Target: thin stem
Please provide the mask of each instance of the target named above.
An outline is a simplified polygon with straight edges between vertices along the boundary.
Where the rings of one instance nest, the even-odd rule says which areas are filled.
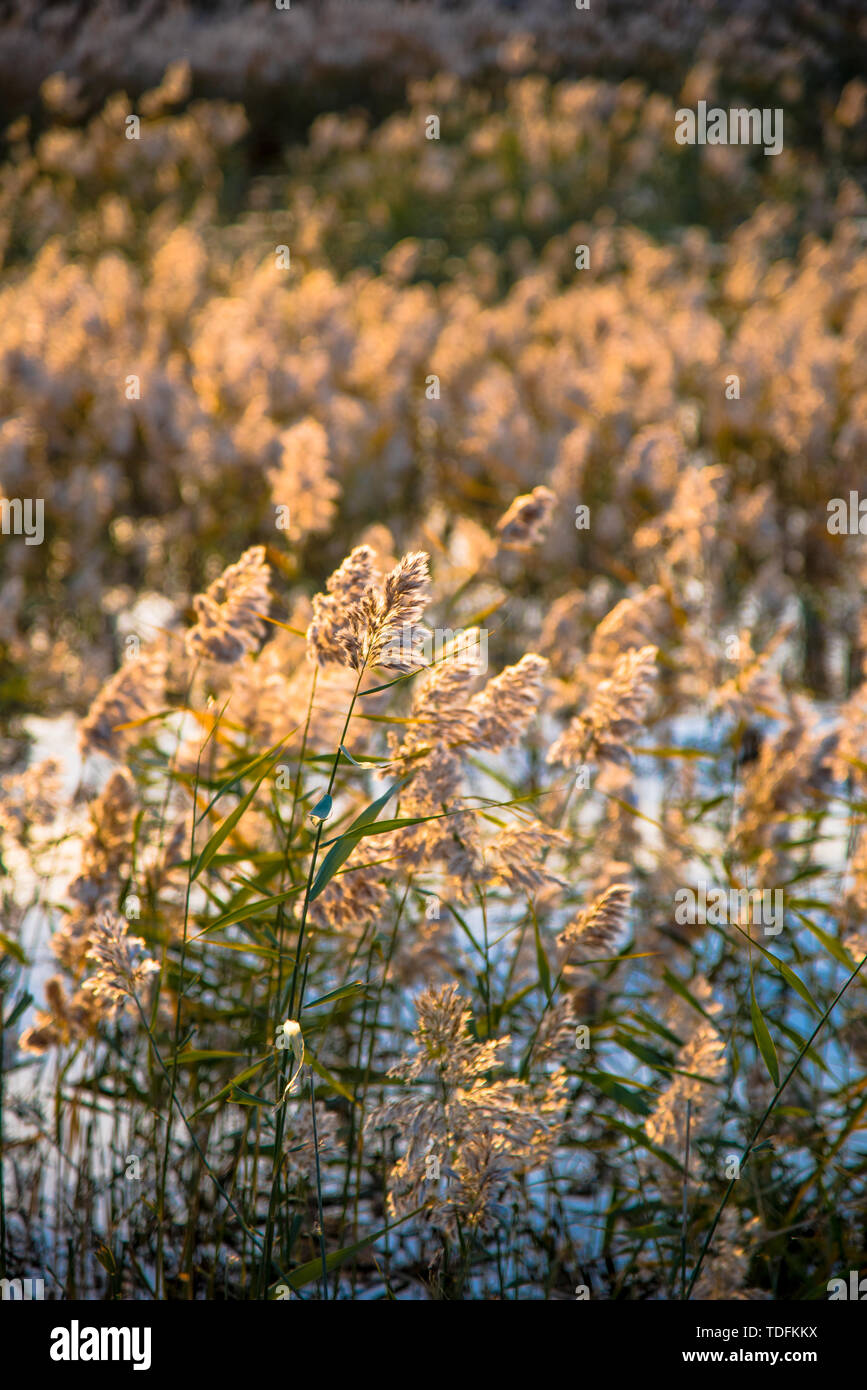
[[[783,1091],[812,1045],[834,1008],[857,975],[867,960],[866,954],[857,967],[847,979],[816,1026],[810,1037],[805,1043],[768,1105],[742,1155],[738,1167],[738,1171],[744,1166],[766,1122],[776,1105]],[[684,1298],[689,1300],[698,1278],[702,1264],[709,1248],[720,1219],[733,1190],[736,1177],[732,1177],[727,1187],[705,1240]]]
[[[262,1237],[250,1227],[211,1167],[187,1118],[178,1096],[172,1090],[172,1099],[203,1166],[226,1204],[239,1221],[243,1229],[258,1246],[263,1244]],[[171,1077],[167,1067],[160,1053],[149,1024],[137,996],[133,994],[132,998],[137,1008],[152,1048],[156,1060],[166,1079],[171,1083]]]
[[[293,1017],[298,964],[301,958],[302,949],[312,886],[314,878],[319,848],[323,831],[324,821],[320,821],[317,828],[306,885],[294,962],[289,1005],[289,1017]],[[326,794],[330,796],[332,792],[340,759],[341,747],[345,740],[365,670],[363,666],[359,673],[339,742],[333,761]]]
[[[690,1148],[691,1099],[687,1099],[686,1112],[686,1123],[682,1207],[681,1260],[681,1277],[683,1294],[685,1298],[686,1282],[686,1257],[687,1235],[688,1205],[688,1191]]]
[[[324,1231],[324,1222],[321,1181],[321,1168],[319,1154],[318,1135],[315,1105],[315,1092],[312,1066],[309,1070],[310,1078],[310,1095],[314,1148],[315,1173],[316,1179],[318,1230],[320,1251],[322,1266],[322,1277],[323,1299],[328,1302],[328,1288],[327,1265]]]

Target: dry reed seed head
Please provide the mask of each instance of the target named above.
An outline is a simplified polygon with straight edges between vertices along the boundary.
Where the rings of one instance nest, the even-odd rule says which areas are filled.
[[[373,644],[381,612],[381,599],[376,590],[372,587],[354,604],[346,611],[338,642],[342,663],[360,673],[371,660]]]
[[[415,682],[411,708],[412,723],[401,742],[393,734],[389,735],[390,758],[388,768],[390,772],[419,772],[422,755],[432,758],[444,749],[474,743],[479,718],[472,708],[470,691],[477,678],[477,671],[459,655],[446,655],[443,660],[434,665]]]
[[[3,811],[13,824],[16,833],[20,835],[32,826],[46,826],[55,819],[62,801],[62,780],[63,766],[58,758],[50,756],[7,780],[3,789]]]
[[[453,810],[460,791],[462,776],[462,764],[458,754],[441,744],[436,744],[422,762],[413,764],[413,776],[401,798],[408,816],[415,817],[440,814],[445,810]],[[434,822],[406,828],[419,836],[432,835],[439,836],[442,832],[442,823]]]
[[[89,995],[78,989],[71,998],[67,998],[62,979],[57,975],[46,980],[45,989],[48,1011],[36,1010],[34,1016],[34,1024],[23,1031],[18,1041],[19,1049],[30,1054],[40,1055],[52,1048],[95,1036],[99,1025],[105,1015],[104,1009]]]
[[[470,708],[470,689],[477,675],[472,667],[459,659],[445,659],[431,668],[417,683],[413,693],[412,716],[419,721],[419,727],[407,736],[420,742],[448,744],[463,741],[472,735],[476,720]]]
[[[371,851],[362,852],[358,846],[350,856],[344,869],[333,877],[324,890],[310,905],[308,917],[313,926],[322,928],[329,927],[339,932],[358,936],[369,923],[378,921],[386,911],[390,900],[387,881],[389,863],[371,862]],[[386,850],[374,857],[379,861],[389,856]]]
[[[507,667],[497,676],[488,681],[485,687],[473,697],[470,708],[476,719],[474,742],[477,748],[499,751],[516,743],[523,737],[538,708],[544,687],[548,664],[544,658],[534,653],[526,653],[516,665]]]
[[[326,592],[315,595],[313,601],[313,617],[307,631],[308,655],[321,666],[331,662],[345,663],[344,637],[348,624],[348,615],[374,585],[376,577],[376,554],[370,545],[356,546],[326,582]]]
[[[633,539],[637,550],[653,550],[666,545],[666,562],[672,566],[687,563],[691,568],[708,549],[714,538],[721,514],[721,495],[726,479],[726,471],[721,465],[710,465],[700,468],[687,468],[680,476],[673,501],[669,509],[653,522],[638,529]]]
[[[63,982],[61,976],[52,976],[45,982],[45,993],[46,1001],[52,1014],[59,1019],[65,1017],[67,1011],[65,993]]]
[[[596,677],[601,672],[610,672],[619,658],[632,649],[642,649],[649,645],[657,645],[671,618],[671,610],[668,598],[660,585],[654,583],[637,594],[625,598],[616,604],[595,627],[587,663]]]
[[[640,649],[628,651],[617,659],[611,676],[599,684],[589,708],[571,722],[567,729],[550,748],[547,757],[548,763],[579,764],[590,758],[626,766],[631,762],[630,744],[640,732],[645,715],[652,696],[656,671],[657,647],[648,645]]]
[[[298,540],[309,534],[326,532],[331,528],[336,514],[336,499],[340,497],[341,488],[331,476],[328,436],[322,425],[312,417],[307,417],[280,434],[279,441],[281,452],[279,467],[270,473],[272,496],[275,506],[288,508],[288,524],[282,527],[290,539]]]
[[[445,1060],[450,1051],[467,1044],[469,1021],[471,1017],[471,1010],[456,984],[452,983],[437,990],[429,989],[422,992],[415,1000],[417,1022],[414,1037],[419,1047],[424,1049],[429,1059],[437,1061]]]
[[[34,1017],[36,1021],[22,1032],[18,1040],[18,1047],[23,1052],[38,1056],[66,1041],[62,1030],[51,1014],[36,1010]]]
[[[346,627],[341,639],[346,663],[359,672],[366,667],[379,665],[402,671],[410,671],[426,664],[422,644],[427,633],[416,626],[428,603],[430,593],[429,558],[425,552],[414,552],[404,556],[386,578],[381,593],[372,587],[348,610]]]
[[[486,848],[485,855],[490,869],[491,883],[517,893],[535,894],[551,883],[563,886],[563,880],[546,868],[544,860],[547,853],[555,847],[563,847],[569,843],[567,836],[538,822],[521,822],[500,830]]]
[[[158,646],[123,665],[106,683],[92,704],[79,729],[80,748],[84,757],[95,750],[119,759],[124,755],[128,747],[149,732],[148,728],[127,729],[123,726],[157,713],[165,704],[165,687],[168,658],[164,646]]]
[[[834,779],[845,783],[850,777],[859,786],[863,786],[867,780],[867,771],[863,766],[867,761],[867,682],[863,682],[840,708],[840,726],[832,768]],[[865,634],[865,646],[867,646],[867,634]]]
[[[572,591],[556,599],[547,607],[538,644],[541,653],[549,660],[556,671],[564,676],[570,673],[581,658],[576,649],[576,638],[584,615],[586,599],[584,592]]]
[[[91,805],[89,830],[82,843],[81,873],[69,886],[69,895],[91,909],[102,899],[118,888],[122,871],[131,859],[133,828],[138,809],[138,795],[135,780],[126,768],[117,768],[111,774],[102,793]]]
[[[738,721],[747,721],[759,715],[781,717],[785,707],[785,697],[779,674],[769,669],[769,664],[780,648],[790,637],[794,629],[794,623],[785,623],[762,652],[756,655],[753,649],[751,633],[745,629],[737,634],[738,668],[735,675],[721,685],[713,694],[713,708]]]
[[[588,907],[576,915],[561,932],[558,938],[558,944],[567,957],[574,955],[576,951],[594,954],[610,954],[614,952],[626,926],[632,891],[630,884],[618,883],[610,886]]]
[[[347,606],[357,601],[375,581],[377,576],[375,551],[369,544],[356,546],[326,581],[326,590],[337,602]]]
[[[51,949],[60,964],[73,976],[78,977],[85,971],[87,953],[95,920],[93,913],[87,910],[79,910],[71,913],[55,931],[51,939]]]
[[[415,1054],[406,1054],[389,1070],[389,1075],[407,1080],[425,1077],[431,1079],[441,1074],[449,1086],[467,1085],[496,1066],[499,1054],[508,1048],[510,1041],[508,1036],[479,1043],[472,1038],[468,1026],[473,1013],[465,997],[460,994],[457,985],[453,982],[438,988],[429,988],[421,992],[415,1000],[417,1023],[413,1033]]]
[[[427,1200],[434,1223],[452,1229],[457,1218],[478,1225],[486,1220],[505,1182],[550,1160],[564,1121],[569,1084],[562,1068],[549,1075],[538,1093],[527,1083],[515,1080],[491,1081],[489,1075],[512,1045],[509,1036],[476,1043],[466,1029],[472,1013],[453,982],[441,988],[424,990],[416,1000],[418,1021],[414,1036],[417,1054],[403,1056],[388,1073],[407,1082],[424,1079],[434,1083],[432,1096],[422,1095],[415,1088],[376,1108],[368,1117],[365,1128],[369,1136],[382,1129],[396,1129],[406,1151],[390,1170],[388,1208],[395,1215]],[[440,1158],[451,1181],[443,1197],[426,1184],[424,1158],[430,1152]]]
[[[701,1022],[677,1055],[677,1071],[692,1073],[688,1076],[678,1075],[660,1096],[645,1123],[645,1131],[652,1142],[683,1163],[685,1156],[687,1109],[689,1103],[690,1134],[693,1139],[703,1132],[712,1119],[720,1103],[719,1091],[713,1084],[726,1069],[725,1045],[718,1031],[709,1023]],[[690,1143],[690,1171],[693,1176],[699,1177],[697,1147]],[[661,1171],[661,1161],[656,1161]]]
[[[440,864],[451,878],[450,891],[463,900],[472,890],[483,873],[483,854],[474,815],[455,810],[459,801],[462,770],[459,756],[439,745],[420,763],[413,763],[413,776],[402,797],[403,809],[407,816],[435,818],[390,833],[387,838],[388,851],[397,855],[409,866]]]
[[[95,1001],[102,1005],[109,1016],[116,1012],[128,999],[136,997],[146,984],[148,977],[160,970],[159,962],[151,958],[140,959],[140,953],[146,949],[144,939],[128,936],[128,923],[106,911],[98,920],[91,935],[91,943],[87,955],[88,959],[98,966],[97,972],[83,983],[82,989],[89,992]]]
[[[187,633],[185,640],[187,652],[192,656],[227,664],[237,662],[244,654],[257,648],[264,634],[265,626],[260,615],[267,615],[271,599],[269,586],[270,570],[265,560],[265,546],[257,545],[246,550],[239,560],[228,567],[208,588],[205,593],[194,596],[193,605],[198,621]]]
[[[90,812],[92,835],[110,856],[117,858],[128,846],[130,833],[139,802],[136,781],[127,768],[116,768],[111,773],[102,792],[91,805]]]
[[[467,1137],[454,1161],[453,1176],[448,1198],[441,1206],[441,1218],[446,1234],[455,1235],[459,1228],[478,1235],[486,1234],[506,1221],[510,1210],[503,1202],[513,1179],[509,1159],[493,1134],[487,1130]]]
[[[429,601],[430,581],[428,555],[424,552],[413,552],[404,556],[386,578],[383,593],[383,620],[393,629],[414,625],[422,616]]]
[[[763,741],[757,759],[746,764],[741,781],[738,818],[733,837],[735,851],[743,857],[760,846],[768,853],[756,863],[757,882],[780,882],[792,858],[784,850],[790,834],[785,818],[800,807],[813,804],[829,774],[829,765],[837,737],[836,730],[826,735],[818,725],[818,719],[796,700],[791,704],[791,723],[774,738]]]
[[[577,1000],[574,995],[567,995],[546,1009],[541,1019],[533,1046],[532,1055],[534,1063],[542,1063],[552,1060],[561,1061],[566,1057],[574,1057],[576,1019],[578,1018]]]
[[[497,523],[496,530],[500,547],[504,550],[527,551],[542,543],[549,527],[556,503],[556,498],[548,488],[540,485],[533,488],[531,493],[517,496]]]

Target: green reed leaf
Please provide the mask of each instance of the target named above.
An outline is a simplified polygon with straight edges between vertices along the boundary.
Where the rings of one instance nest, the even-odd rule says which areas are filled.
[[[253,800],[262,782],[282,754],[282,745],[276,756],[266,765],[249,790],[238,804],[220,824],[214,832],[200,853],[192,872],[191,879],[195,880],[204,869],[210,864],[223,842],[239,822]]]
[[[335,840],[320,866],[310,892],[310,902],[320,894],[349,857],[359,840],[367,831],[393,794],[405,785],[407,778],[402,778],[393,784],[378,798],[367,806],[344,833]]]
[[[775,1086],[779,1086],[779,1067],[775,1048],[772,1038],[757,1002],[752,978],[750,983],[751,1003],[751,1015],[753,1031],[757,1045]]]

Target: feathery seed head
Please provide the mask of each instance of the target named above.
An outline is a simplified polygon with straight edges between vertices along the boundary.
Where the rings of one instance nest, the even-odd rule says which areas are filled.
[[[194,596],[193,605],[198,621],[186,634],[185,642],[188,654],[226,664],[237,662],[246,652],[256,649],[263,635],[265,628],[259,615],[267,613],[270,602],[269,580],[270,571],[265,559],[265,546],[257,545],[248,549],[235,564],[229,566],[209,587],[205,593]]]
[[[160,967],[157,961],[151,958],[140,959],[140,953],[146,948],[143,938],[129,937],[127,922],[106,911],[101,917],[93,929],[87,957],[99,967],[95,975],[84,982],[82,988],[90,993],[95,1001],[103,1005],[109,1017],[129,998],[134,998],[145,984],[148,976],[159,971]]]
[[[507,550],[528,551],[543,541],[552,517],[556,501],[553,493],[545,486],[537,486],[528,494],[522,494],[515,498],[498,522],[496,528],[501,548]]]

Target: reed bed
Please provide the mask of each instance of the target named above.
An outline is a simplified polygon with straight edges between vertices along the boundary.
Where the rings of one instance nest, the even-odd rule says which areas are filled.
[[[0,1222],[3,1278],[43,1277],[49,1299],[817,1299],[864,1259],[867,894],[867,694],[864,543],[850,498],[865,437],[865,83],[846,78],[780,154],[675,143],[674,108],[714,87],[706,65],[671,85],[519,70],[415,78],[391,112],[321,112],[276,157],[249,139],[256,112],[193,89],[193,67],[175,61],[155,89],[84,110],[70,74],[47,77],[38,109],[10,124],[0,171],[0,481],[3,499],[44,499],[44,538],[0,537],[0,696],[2,700]]]

